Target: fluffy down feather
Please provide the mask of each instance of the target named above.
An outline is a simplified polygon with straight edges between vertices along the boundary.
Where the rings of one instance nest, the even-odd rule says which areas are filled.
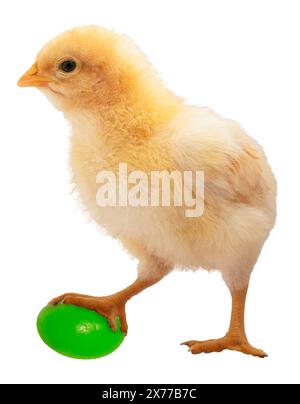
[[[38,55],[37,64],[40,72],[49,75],[57,75],[53,67],[64,55],[70,55],[80,62],[80,72],[69,77],[63,77],[42,90],[58,108],[63,111],[72,128],[70,163],[73,173],[73,179],[84,206],[96,222],[111,235],[119,239],[130,253],[142,260],[139,269],[141,277],[152,278],[159,277],[158,271],[168,271],[175,267],[183,269],[218,269],[231,290],[244,288],[248,283],[249,277],[263,245],[275,222],[275,208],[276,186],[274,178],[261,147],[235,122],[222,117],[207,108],[190,106],[166,88],[143,54],[128,38],[98,27],[92,26],[69,31],[59,36],[46,45]],[[97,185],[95,179],[98,172],[105,169],[118,172],[118,162],[126,162],[130,170],[142,170],[150,174],[151,170],[203,170],[205,174],[205,214],[198,218],[186,218],[182,207],[99,207],[96,202]],[[164,265],[143,265],[143,262],[151,262],[151,257],[157,257]]]

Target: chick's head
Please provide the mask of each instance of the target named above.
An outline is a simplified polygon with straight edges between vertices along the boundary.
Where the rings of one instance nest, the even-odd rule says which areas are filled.
[[[124,96],[129,97],[133,93],[138,91],[138,84],[145,75],[152,76],[151,68],[147,60],[141,52],[128,37],[118,35],[110,30],[95,26],[90,26],[73,29],[65,32],[52,40],[44,46],[38,54],[35,63],[20,79],[18,83],[21,87],[31,86],[39,88],[57,108],[64,111],[74,108],[92,108],[101,105],[106,106],[113,105],[121,101]]]

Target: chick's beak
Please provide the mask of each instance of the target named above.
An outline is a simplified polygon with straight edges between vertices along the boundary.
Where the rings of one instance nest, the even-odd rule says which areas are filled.
[[[17,84],[21,87],[46,87],[50,81],[50,79],[44,76],[40,75],[38,70],[37,63],[34,63],[31,67],[19,80]]]

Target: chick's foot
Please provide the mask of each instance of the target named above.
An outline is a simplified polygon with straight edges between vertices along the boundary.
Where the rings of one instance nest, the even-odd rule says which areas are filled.
[[[257,349],[253,347],[248,343],[247,339],[234,337],[234,336],[227,335],[223,338],[213,340],[201,341],[192,340],[184,342],[180,345],[185,345],[189,347],[189,351],[193,354],[205,353],[220,352],[224,350],[228,350],[237,351],[246,354],[262,358],[268,357],[264,351]]]
[[[67,304],[71,304],[76,306],[83,307],[95,311],[101,315],[106,317],[112,330],[116,331],[116,318],[119,317],[121,325],[121,331],[127,334],[128,327],[126,318],[125,307],[125,302],[116,295],[114,295],[103,297],[93,297],[91,296],[72,293],[67,293],[51,300],[49,304],[55,305],[61,303]]]

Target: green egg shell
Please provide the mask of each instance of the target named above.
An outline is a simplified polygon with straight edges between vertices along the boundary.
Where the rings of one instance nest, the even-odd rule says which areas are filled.
[[[42,309],[37,320],[37,326],[38,332],[43,341],[51,348],[57,352],[68,357],[80,359],[95,359],[110,354],[120,346],[125,336],[120,330],[120,321],[117,317],[117,330],[114,332],[110,327],[106,318],[93,311],[72,305],[61,304],[57,305],[49,305]]]

